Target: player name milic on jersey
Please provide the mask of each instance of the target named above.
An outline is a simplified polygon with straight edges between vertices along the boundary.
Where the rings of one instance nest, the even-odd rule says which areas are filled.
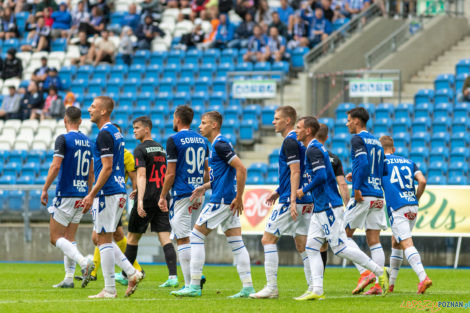
[[[75,141],[75,145],[85,147],[90,147],[90,142],[87,140],[77,139],[73,140]]]

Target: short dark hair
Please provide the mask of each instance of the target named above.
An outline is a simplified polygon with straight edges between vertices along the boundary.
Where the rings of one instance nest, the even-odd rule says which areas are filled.
[[[358,118],[362,122],[364,126],[366,125],[370,117],[369,114],[365,108],[361,107],[357,107],[347,111],[347,114],[351,116],[351,118]]]
[[[320,140],[322,141],[326,141],[327,137],[328,137],[328,133],[329,129],[327,125],[322,123],[320,123],[320,126],[317,132],[315,137]]]
[[[114,125],[119,131],[120,132],[122,133],[122,129],[121,128],[118,124],[114,123],[111,124]]]
[[[386,149],[393,149],[394,147],[394,142],[392,137],[387,135],[383,135],[385,136],[381,136],[379,140],[380,140],[381,143],[383,148]]]
[[[191,125],[194,116],[194,112],[192,108],[188,106],[184,105],[181,105],[176,108],[174,113],[175,117],[179,118],[183,124],[187,126]]]
[[[98,100],[107,110],[110,114],[113,111],[114,107],[114,103],[113,99],[107,96],[99,96],[94,99],[94,100]]]
[[[279,106],[275,111],[275,112],[279,112],[281,113],[283,117],[289,117],[291,120],[291,124],[294,125],[297,119],[297,117],[296,110],[291,106]]]
[[[304,127],[310,129],[311,131],[311,135],[315,137],[320,127],[320,125],[317,119],[318,118],[316,118],[312,116],[306,116],[301,118],[300,117],[299,121],[304,121]]]
[[[74,106],[71,106],[65,109],[65,115],[70,123],[72,124],[76,124],[80,121],[81,117],[81,110],[78,108]]]
[[[135,118],[133,121],[133,125],[137,123],[138,122],[142,123],[144,127],[149,127],[150,130],[152,130],[152,126],[153,127],[151,119],[147,116],[142,116]]]
[[[206,117],[206,116],[210,119],[218,124],[220,128],[222,126],[223,118],[221,114],[219,112],[215,111],[210,111],[203,114],[202,117]]]

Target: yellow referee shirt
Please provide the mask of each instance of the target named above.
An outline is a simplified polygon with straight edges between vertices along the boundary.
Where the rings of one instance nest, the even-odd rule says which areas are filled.
[[[135,170],[135,162],[134,158],[132,154],[129,150],[125,149],[124,150],[124,156],[125,174],[125,182],[127,185],[128,177],[128,173],[130,172],[134,172]]]

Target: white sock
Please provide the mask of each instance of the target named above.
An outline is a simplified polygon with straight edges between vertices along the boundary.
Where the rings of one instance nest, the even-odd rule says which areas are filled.
[[[377,244],[370,246],[371,257],[374,262],[381,267],[384,267],[385,265],[385,255],[382,247],[380,243],[377,243]]]
[[[305,251],[301,253],[300,253],[302,260],[304,268],[304,272],[307,284],[309,288],[312,284],[312,277],[308,255],[306,251]]]
[[[241,281],[242,281],[243,287],[253,287],[252,279],[251,274],[250,257],[245,245],[241,236],[231,236],[226,238],[232,251],[239,276]]]
[[[348,238],[348,246],[354,247],[356,249],[362,251],[354,240],[353,238]],[[354,263],[355,266],[360,273],[361,274],[365,272],[366,270],[365,268],[360,265],[356,263]]]
[[[129,262],[127,258],[122,252],[118,246],[113,242],[114,243],[110,243],[113,245],[114,256],[116,265],[120,267],[126,274],[127,278],[135,274],[136,270],[130,262]]]
[[[65,274],[65,278],[64,280],[68,282],[73,282],[73,279],[76,267],[76,262],[72,259],[68,257],[64,254],[64,262]],[[76,243],[75,241],[70,243],[72,243],[76,248]]]
[[[321,259],[321,254],[319,250],[307,247],[306,250],[310,266],[311,274],[311,285],[309,285],[309,290],[314,292],[315,294],[322,295],[323,293],[323,275],[324,271],[322,257]]]
[[[412,247],[407,248],[404,252],[409,264],[410,264],[413,269],[418,276],[420,282],[424,280],[427,276],[423,266],[421,260],[420,256],[417,250],[413,245]]]
[[[356,263],[362,267],[367,269],[374,273],[377,279],[383,274],[383,268],[379,266],[370,258],[362,251],[352,246],[349,246],[349,240],[348,244],[339,251],[334,251],[336,255],[349,260],[352,262]]]
[[[201,276],[202,278],[202,272],[205,260],[205,247],[204,243],[206,236],[200,232],[193,228],[191,235],[190,234],[191,250],[190,270],[191,276],[191,285],[196,286],[200,286]]]
[[[276,244],[269,244],[262,246],[264,247],[265,263],[264,261],[267,286],[272,289],[277,289],[277,279],[278,265],[279,261],[277,248]]]
[[[390,259],[390,265],[391,273],[390,271],[389,283],[390,285],[394,285],[401,265],[403,261],[403,250],[399,249],[396,249],[392,248]]]
[[[178,256],[181,268],[185,282],[185,287],[189,287],[191,280],[190,264],[191,256],[191,245],[189,244],[183,244],[178,246]]]
[[[114,293],[116,292],[115,283],[115,256],[114,247],[112,243],[106,243],[99,246],[101,261],[101,266],[105,284],[105,289],[109,292]]]
[[[76,246],[76,243],[75,245],[71,242],[63,237],[60,237],[56,242],[56,247],[62,250],[65,255],[79,264],[82,268],[86,266],[86,260],[83,256],[78,250]]]

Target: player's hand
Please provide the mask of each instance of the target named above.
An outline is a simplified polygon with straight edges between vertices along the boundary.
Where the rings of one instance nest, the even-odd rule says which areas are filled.
[[[159,207],[162,212],[168,212],[168,204],[166,198],[160,198],[158,204]]]
[[[291,217],[292,217],[295,222],[298,216],[297,207],[296,201],[291,201],[290,206],[290,211]]]
[[[48,200],[48,195],[47,191],[43,190],[41,196],[41,204],[45,206],[46,204],[47,206]]]
[[[238,216],[242,215],[243,209],[243,200],[237,197],[232,201],[232,202],[230,206],[231,210],[233,213],[233,215],[237,214],[237,216]]]
[[[348,182],[352,182],[352,173],[348,173],[345,177]]]
[[[355,190],[354,193],[354,197],[356,202],[363,202],[364,200],[362,194],[363,193],[359,190]]]
[[[206,190],[205,190],[204,186],[200,186],[193,190],[191,197],[190,196],[190,201],[194,201],[194,200],[202,197],[203,196],[204,196]]]
[[[137,212],[140,217],[143,218],[147,216],[147,215],[143,208],[143,200],[138,200],[137,208]]]
[[[304,197],[305,194],[304,193],[302,189],[298,189],[296,193],[297,197],[298,198],[300,199]]]
[[[133,200],[134,200],[137,193],[137,190],[136,189],[134,190],[129,194],[129,198]]]
[[[90,194],[87,195],[87,196],[82,199],[81,204],[83,208],[82,211],[83,214],[87,213],[89,211],[93,204],[94,196],[93,196]]]
[[[268,206],[270,206],[274,205],[274,204],[279,197],[279,193],[278,195],[277,191],[272,191],[266,199],[265,201]]]

